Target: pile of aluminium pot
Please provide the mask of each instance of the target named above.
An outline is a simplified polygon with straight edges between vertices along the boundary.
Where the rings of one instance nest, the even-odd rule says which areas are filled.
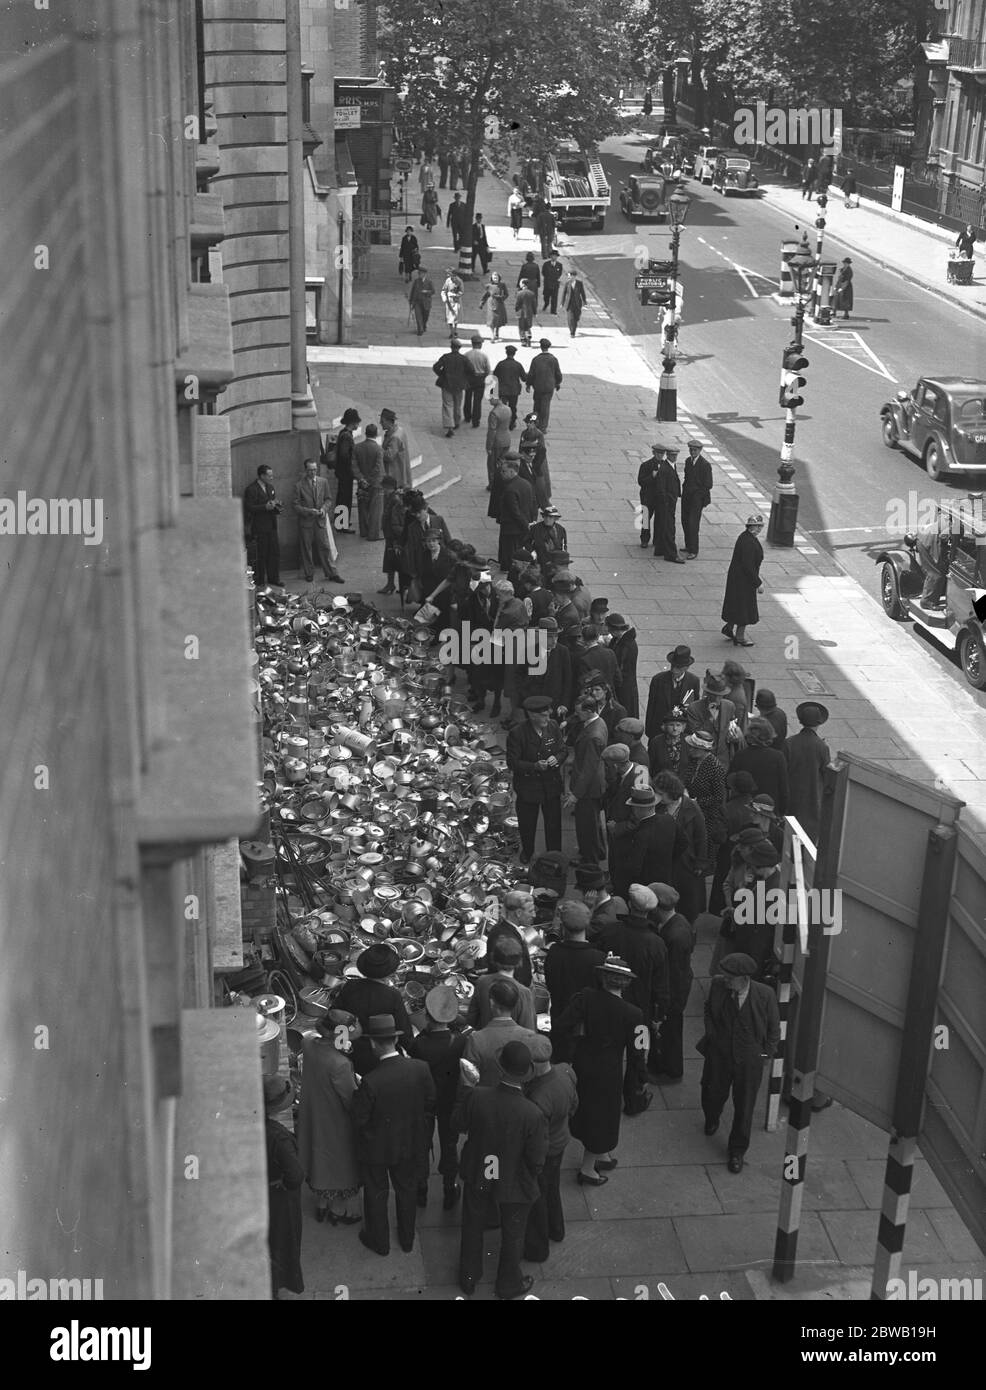
[[[278,944],[318,987],[302,994],[303,1011],[319,1014],[345,979],[356,974],[355,958],[374,942],[389,941],[402,961],[397,980],[413,1010],[437,981],[453,984],[464,1004],[473,990],[468,977],[485,955],[484,930],[499,917],[503,893],[519,880],[510,867],[518,848],[511,782],[502,751],[452,694],[448,670],[439,664],[430,631],[338,597],[318,608],[306,596],[259,594],[256,682],[264,724],[264,804],[270,815],[279,903]],[[536,954],[541,938],[532,930],[529,944]]]

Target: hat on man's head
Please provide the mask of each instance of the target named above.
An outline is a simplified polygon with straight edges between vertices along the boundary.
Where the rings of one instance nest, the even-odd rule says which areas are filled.
[[[573,900],[564,900],[558,904],[558,917],[565,931],[573,934],[587,929],[590,921],[591,914],[587,904]]]
[[[656,806],[658,800],[657,795],[652,786],[638,787],[634,786],[630,796],[624,804],[634,807]]]
[[[555,574],[551,582],[553,588],[569,590],[574,590],[576,586],[575,578],[569,572]]]
[[[589,889],[604,888],[608,882],[607,874],[597,866],[587,866],[583,867],[576,867],[575,873],[576,885],[580,890]]]
[[[711,695],[724,696],[728,693],[729,687],[728,683],[724,678],[709,671],[707,671],[703,681],[702,690],[703,695]]]
[[[394,948],[380,941],[365,949],[356,959],[356,966],[362,976],[368,979],[384,979],[396,972],[400,964],[400,958]]]
[[[683,644],[679,644],[671,651],[667,653],[666,659],[670,665],[680,668],[690,666],[695,663],[689,646]]]
[[[626,744],[620,743],[607,745],[603,750],[601,756],[604,761],[620,764],[628,764],[630,761],[630,749]]]
[[[558,632],[558,625],[555,619],[551,618],[543,618],[538,621],[537,627],[541,630]]]
[[[652,911],[658,906],[658,900],[655,894],[645,885],[634,883],[629,886],[628,902],[631,909],[641,913]]]
[[[341,425],[346,426],[361,423],[361,418],[358,412],[355,408],[347,408],[344,412],[341,418]]]
[[[675,908],[680,900],[680,894],[670,885],[663,883],[653,883],[648,886],[656,898],[658,906],[662,908]]]
[[[524,1042],[514,1040],[505,1044],[496,1057],[497,1064],[504,1077],[516,1082],[527,1082],[534,1077],[534,1069],[532,1051]]]
[[[396,1038],[401,1031],[397,1026],[393,1015],[388,1014],[370,1015],[363,1035],[368,1038],[383,1041]]]
[[[756,961],[746,953],[731,953],[720,960],[720,969],[723,974],[734,977],[746,976],[751,977],[758,973],[758,967]]]
[[[529,562],[535,559],[534,552],[527,548],[521,547],[514,551],[512,558],[513,561]]]
[[[516,355],[517,350],[516,345],[508,344],[505,349],[507,355],[512,357]]]
[[[715,748],[715,740],[712,734],[705,730],[699,729],[685,737],[685,743],[693,748],[707,752],[713,752]]]
[[[700,450],[704,447],[704,442],[696,438],[692,438],[687,441],[688,447],[694,447]]]
[[[777,708],[777,703],[776,698],[773,692],[766,688],[761,688],[756,694],[754,702],[757,708],[764,711],[771,711]]]
[[[607,627],[614,631],[629,631],[631,626],[623,615],[616,613],[611,613],[606,615],[605,622]],[[600,600],[600,602],[609,602],[606,600]]]
[[[449,985],[436,985],[426,994],[424,1002],[426,1012],[435,1022],[448,1024],[453,1022],[458,1017],[459,1005],[458,997],[453,987]]]
[[[351,1028],[358,1026],[358,1020],[355,1014],[340,1009],[328,1009],[324,1015],[315,1021],[316,1028],[321,1032],[327,1034],[334,1034],[338,1027]]]
[[[822,725],[829,719],[829,711],[824,705],[815,701],[809,701],[799,704],[796,708],[796,716],[803,727],[817,727]]]
[[[755,526],[764,526],[764,517],[760,514],[753,514],[748,517],[745,525],[747,528]]]
[[[481,334],[476,334],[471,335],[471,342],[473,346],[481,346],[484,340]]]
[[[617,731],[638,738],[644,733],[645,727],[643,721],[633,717],[627,717],[619,721],[616,726]]]
[[[535,696],[528,697],[523,701],[522,708],[528,712],[546,713],[550,711],[552,707],[552,702],[550,698],[546,696]]]
[[[461,341],[457,338],[453,338],[450,342],[450,348],[453,350],[457,350],[461,349],[462,345]]]
[[[750,795],[756,792],[757,786],[755,778],[748,772],[742,770],[727,774],[726,781],[727,788],[738,795]]]
[[[270,1114],[277,1113],[288,1108],[293,1103],[295,1096],[295,1090],[292,1082],[280,1074],[264,1076],[263,1081],[263,1093],[265,1110]]]
[[[544,350],[548,349],[552,346],[551,341],[543,337],[539,342],[539,347]]]
[[[748,743],[755,746],[769,746],[773,742],[776,735],[776,731],[771,723],[763,717],[754,717],[749,722],[746,733]]]

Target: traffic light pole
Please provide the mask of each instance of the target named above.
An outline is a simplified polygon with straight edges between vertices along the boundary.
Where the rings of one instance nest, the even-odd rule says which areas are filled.
[[[799,497],[793,481],[795,470],[793,462],[796,422],[796,406],[802,402],[796,394],[801,378],[798,373],[806,363],[802,356],[803,344],[803,328],[806,304],[805,296],[799,289],[793,321],[794,339],[785,353],[782,367],[780,396],[785,408],[784,436],[780,454],[781,462],[778,469],[778,479],[772,500],[767,535],[768,544],[791,549],[794,545],[799,504]],[[794,392],[794,400],[787,399]]]
[[[819,213],[815,220],[816,236],[815,259],[815,273],[812,286],[811,299],[811,318],[817,318],[821,297],[821,263],[824,232],[826,224],[825,211],[828,199],[825,192],[818,194]],[[823,322],[828,322],[827,316]],[[802,320],[804,312],[802,308]]]
[[[662,363],[663,371],[661,378],[657,403],[656,420],[664,422],[677,422],[677,386],[675,369],[677,353],[677,326],[676,322],[680,227],[675,227],[672,232],[672,271],[671,300],[665,325]]]

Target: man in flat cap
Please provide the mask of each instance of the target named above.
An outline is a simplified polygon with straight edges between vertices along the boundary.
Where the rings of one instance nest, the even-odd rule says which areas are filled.
[[[533,359],[528,369],[526,390],[533,393],[533,409],[538,418],[538,426],[545,435],[548,431],[552,398],[556,391],[560,391],[563,379],[557,358],[550,351],[551,341],[543,337],[539,343],[540,351]]]
[[[703,455],[703,442],[691,438],[688,442],[689,457],[685,460],[681,500],[681,516],[685,547],[684,554],[686,560],[697,558],[699,551],[699,534],[702,512],[710,504],[713,479],[711,465]]]
[[[599,946],[624,958],[636,977],[625,992],[625,1000],[640,1009],[648,1029],[655,1033],[669,1006],[669,978],[667,946],[653,928],[652,916],[657,906],[657,898],[649,888],[638,882],[630,885],[628,892],[629,914],[625,919],[603,929],[597,938]],[[628,1080],[629,1090],[624,1094],[627,1100],[638,1088],[638,1082]]]
[[[723,1108],[732,1092],[734,1116],[727,1144],[729,1172],[740,1173],[750,1141],[754,1109],[763,1074],[764,1062],[772,1057],[780,1041],[779,1011],[773,989],[754,980],[758,964],[745,954],[735,953],[722,958],[721,973],[713,978],[705,1008],[705,1034],[697,1046],[705,1060],[702,1074],[701,1095],[707,1137],[717,1133]]]
[[[643,721],[636,717],[628,717],[618,721],[614,733],[613,742],[623,744],[628,748],[630,759],[633,763],[644,768],[649,768],[649,756],[647,747],[643,739],[645,726]]]
[[[523,702],[524,719],[508,732],[506,754],[507,764],[513,775],[521,849],[521,862],[527,865],[534,855],[539,814],[544,820],[545,849],[561,850],[561,800],[563,789],[562,770],[567,754],[564,738],[558,724],[551,718],[552,702],[548,695],[530,695]]]
[[[534,494],[530,484],[519,476],[520,457],[512,452],[505,453],[500,462],[500,473],[502,481],[498,496],[497,518],[500,528],[498,563],[503,571],[509,570],[514,552],[522,543],[536,514]]]
[[[595,987],[597,980],[594,968],[605,960],[606,952],[586,941],[591,911],[586,904],[573,899],[566,899],[558,904],[557,917],[562,929],[562,937],[548,949],[544,964],[545,984],[549,992],[554,1054],[559,1060],[566,1056],[561,1039],[557,1039],[554,1030],[554,1020],[560,1016],[576,993],[582,989]]]

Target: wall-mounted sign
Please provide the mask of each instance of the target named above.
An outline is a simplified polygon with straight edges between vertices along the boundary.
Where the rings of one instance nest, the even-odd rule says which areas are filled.
[[[335,106],[335,123],[336,129],[356,129],[361,128],[361,110],[360,105],[354,106]]]
[[[357,230],[368,232],[375,231],[390,231],[390,213],[354,213],[354,225]]]
[[[896,165],[894,171],[894,177],[891,206],[893,211],[901,211],[903,196],[906,167],[902,165]]]
[[[337,116],[341,109],[355,107],[361,111],[361,124],[378,124],[382,121],[381,89],[361,86],[350,86],[337,82],[335,86],[335,105]]]

